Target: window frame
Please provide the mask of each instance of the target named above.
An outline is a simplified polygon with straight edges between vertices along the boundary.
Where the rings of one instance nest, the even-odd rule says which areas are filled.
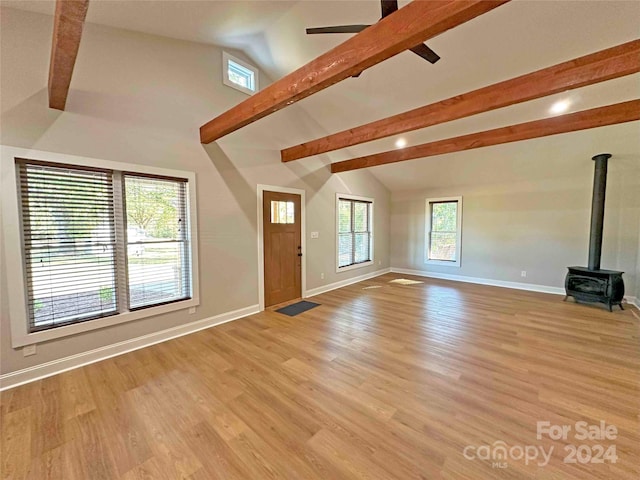
[[[461,267],[462,226],[463,204],[463,200],[462,196],[453,196],[451,197],[427,198],[425,201],[425,237],[424,260],[425,264],[452,267]],[[456,225],[456,260],[452,261],[433,259],[429,258],[430,247],[432,214],[431,205],[435,203],[446,203],[449,202],[458,202]]]
[[[374,239],[375,234],[374,229],[374,199],[369,197],[360,196],[349,194],[344,194],[336,193],[335,218],[335,239],[336,249],[335,253],[336,269],[336,273],[348,271],[369,266],[375,264]],[[370,260],[340,267],[339,265],[339,203],[341,199],[344,200],[360,202],[367,202],[370,204],[369,219],[370,245]]]
[[[7,284],[12,347],[15,348],[47,341],[170,312],[199,306],[198,240],[196,198],[196,174],[190,171],[174,170],[129,163],[119,162],[12,147],[1,146],[0,152],[0,177],[2,208],[1,213],[4,236],[5,262],[5,271],[12,272],[11,281]],[[19,188],[19,173],[15,163],[16,158],[53,164],[60,164],[143,174],[186,179],[188,183],[187,213],[189,220],[190,231],[189,254],[192,293],[191,298],[141,309],[126,311],[109,316],[30,333],[28,326],[28,314],[21,225],[22,224]]]
[[[188,203],[189,181],[183,178],[171,177],[163,177],[154,175],[142,174],[135,172],[116,172],[121,187],[122,215],[121,222],[116,221],[116,228],[121,223],[124,236],[122,240],[123,246],[121,250],[124,260],[122,263],[126,266],[121,271],[117,271],[122,274],[120,289],[127,294],[125,300],[126,308],[130,311],[135,311],[141,309],[147,309],[161,304],[165,304],[183,301],[191,298],[191,279],[189,255],[190,256],[188,247],[191,242],[190,227],[188,219]],[[187,195],[184,195],[184,208],[183,212],[185,217],[186,223],[189,228],[183,240],[172,240],[164,243],[176,243],[181,244],[181,249],[184,256],[184,264],[181,266],[188,272],[186,277],[181,278],[188,281],[187,289],[185,289],[188,293],[182,298],[169,299],[147,305],[140,305],[136,306],[132,305],[131,290],[131,258],[129,255],[129,247],[137,243],[131,243],[129,237],[128,203],[127,200],[127,178],[135,178],[139,179],[144,178],[154,181],[167,181],[181,184],[181,188],[185,189]]]
[[[257,67],[239,59],[236,57],[224,51],[223,50],[222,61],[222,68],[223,84],[242,92],[248,95],[252,95],[259,91],[259,71]],[[247,88],[232,81],[229,77],[229,61],[230,61],[252,72],[253,76],[254,89]]]

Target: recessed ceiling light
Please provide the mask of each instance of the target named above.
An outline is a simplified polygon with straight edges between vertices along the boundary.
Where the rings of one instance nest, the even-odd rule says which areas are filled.
[[[568,110],[570,103],[568,100],[560,100],[553,104],[550,109],[550,112],[554,114],[559,114],[564,112]]]
[[[404,148],[407,144],[407,143],[406,139],[402,138],[400,138],[396,140],[395,144],[396,148]]]

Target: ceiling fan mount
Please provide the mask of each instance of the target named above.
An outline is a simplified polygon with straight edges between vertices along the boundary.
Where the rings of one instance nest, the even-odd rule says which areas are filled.
[[[342,33],[358,33],[370,26],[371,25],[360,24],[355,25],[345,25],[309,28],[305,29],[307,34],[319,34]],[[433,64],[437,62],[440,58],[436,53],[423,43],[422,43],[410,49],[414,53],[424,59]],[[384,18],[389,15],[398,10],[398,0],[381,0],[381,18]],[[360,74],[353,76],[356,77],[360,75]]]

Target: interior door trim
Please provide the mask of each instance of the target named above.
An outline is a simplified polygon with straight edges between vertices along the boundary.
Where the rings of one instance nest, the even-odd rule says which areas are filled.
[[[307,294],[306,283],[306,261],[308,254],[306,246],[306,209],[305,190],[271,185],[257,184],[257,218],[258,232],[257,236],[258,258],[258,282],[259,310],[264,312],[265,308],[264,275],[264,236],[263,213],[263,192],[267,191],[300,195],[301,199],[301,244],[303,254],[301,268],[301,292],[302,298],[306,298]]]

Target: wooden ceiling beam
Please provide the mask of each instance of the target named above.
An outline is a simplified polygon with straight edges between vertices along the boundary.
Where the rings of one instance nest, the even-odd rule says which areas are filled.
[[[207,144],[263,117],[356,74],[397,54],[493,9],[510,0],[451,0],[431,1],[415,0],[302,67],[272,84],[204,125],[200,129],[201,142]]]
[[[492,110],[635,73],[640,72],[640,39],[620,45],[476,90],[363,125],[282,150],[281,159],[286,162],[343,148],[443,123]]]
[[[56,4],[48,83],[49,107],[60,110],[64,110],[80,43],[84,24],[88,8],[89,0],[57,0]]]
[[[335,163],[331,164],[331,172],[336,173],[422,158],[472,149],[524,140],[633,121],[640,120],[640,100],[632,100],[616,104],[519,124],[432,142],[397,150],[389,151]]]

